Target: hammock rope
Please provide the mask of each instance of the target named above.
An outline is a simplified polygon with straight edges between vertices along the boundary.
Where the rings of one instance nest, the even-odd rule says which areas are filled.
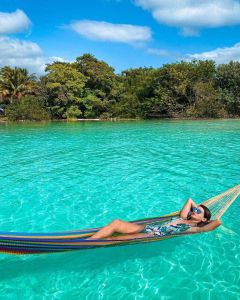
[[[43,233],[32,233],[10,232],[0,232],[0,252],[11,254],[36,254],[69,251],[102,247],[125,245],[149,242],[153,242],[195,233],[187,232],[183,232],[172,235],[144,237],[138,238],[132,238],[130,234],[128,239],[121,239],[121,234],[114,235],[111,239],[87,240],[86,238],[90,236],[100,229],[101,227],[96,228],[61,232]],[[227,210],[240,194],[240,184],[218,195],[199,203],[207,206],[210,210],[212,215],[212,219],[219,219]],[[163,216],[132,221],[132,223],[143,224],[150,224],[169,221],[174,216],[179,216],[181,211],[176,211],[174,212]]]
[[[220,219],[230,206],[236,199],[240,194],[240,185],[238,185],[233,188],[223,193],[216,196],[205,201],[204,202],[203,204],[207,206],[210,210],[214,219]]]

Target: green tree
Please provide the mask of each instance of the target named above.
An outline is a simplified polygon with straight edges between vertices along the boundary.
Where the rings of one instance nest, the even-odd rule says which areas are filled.
[[[190,62],[182,61],[164,65],[159,68],[132,68],[125,70],[120,74],[115,74],[114,69],[105,62],[97,59],[92,55],[88,53],[76,58],[76,62],[70,63],[56,62],[47,66],[47,74],[37,80],[34,75],[29,74],[25,69],[4,67],[0,71],[0,104],[8,112],[9,118],[15,119],[23,118],[37,119],[30,107],[34,107],[42,119],[44,114],[42,108],[53,118],[106,118],[110,117],[145,118],[179,117],[183,116],[206,117],[235,116],[240,116],[240,62],[232,62],[216,66],[215,62],[210,60],[202,61],[195,60]],[[24,97],[32,94],[36,99],[35,104],[32,99]]]
[[[167,117],[171,117],[174,110],[175,105],[175,101],[172,96],[171,94],[166,88],[159,86],[154,90],[154,94],[151,98],[147,98],[142,102],[141,107],[141,113],[144,118],[156,118]]]
[[[117,77],[117,81],[118,83],[115,90],[115,101],[112,106],[113,115],[130,118],[141,117],[145,115],[145,114],[142,110],[146,104],[145,103],[146,98],[152,96],[152,91],[150,85],[154,77],[155,72],[153,68],[148,68],[144,67],[146,68],[129,69],[122,72],[120,76]]]
[[[86,77],[86,81],[85,85],[86,89],[90,90],[95,96],[102,100],[108,100],[111,94],[112,89],[115,83],[115,78],[114,69],[105,62],[104,61],[100,61],[90,54],[85,54],[76,58],[76,69],[80,72]]]
[[[23,68],[19,68],[17,67],[13,68],[6,66],[7,67],[3,67],[0,71],[0,93],[1,97],[4,101],[8,103],[12,103],[14,100],[18,100],[22,97],[26,95],[31,95],[36,93],[37,89],[36,79],[35,75],[31,74],[29,74],[27,70]]]
[[[49,94],[49,99],[47,104],[51,113],[52,117],[62,118],[66,118],[72,114],[73,110],[75,111],[74,115],[77,117],[82,115],[82,98],[84,94],[84,90],[86,79],[82,73],[77,70],[74,63],[69,63],[55,62],[52,64],[47,66],[46,70],[48,73],[45,78],[46,82],[42,84],[43,89]]]
[[[82,111],[77,107],[79,106],[73,105],[69,107],[66,112],[65,115],[67,118],[68,119],[75,119],[81,116],[82,115]]]
[[[157,91],[165,91],[164,94],[167,93],[170,104],[169,103],[168,113],[173,116],[175,114],[181,114],[190,106],[195,102],[195,94],[194,90],[196,82],[213,82],[214,78],[215,70],[215,63],[212,61],[198,61],[186,62],[182,61],[175,63],[171,64],[167,64],[157,70],[155,78],[152,85],[153,94],[157,94],[162,95]]]
[[[227,64],[223,64],[219,65],[217,69],[216,80],[217,88],[218,86],[221,96],[221,100],[227,111],[232,115],[240,115],[240,62],[236,62],[231,61],[231,62]]]
[[[224,116],[226,113],[219,100],[219,94],[211,82],[199,82],[197,83],[196,83],[194,88],[195,96],[196,100],[193,106],[189,109],[188,113],[193,116],[195,117],[199,117],[216,118]]]
[[[83,112],[84,117],[87,118],[95,118],[100,117],[103,113],[107,112],[107,101],[102,100],[98,98],[95,94],[89,93],[82,98],[82,103],[84,107]]]
[[[15,101],[8,105],[6,109],[6,116],[7,116],[9,120],[15,121],[20,120],[33,120],[37,121],[44,120],[48,120],[49,116],[47,112],[44,108],[41,99],[35,96],[25,96],[18,100],[20,101]]]

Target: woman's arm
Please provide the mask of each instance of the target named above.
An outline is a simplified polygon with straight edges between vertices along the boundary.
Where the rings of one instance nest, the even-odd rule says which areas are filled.
[[[213,230],[220,226],[222,223],[220,219],[215,219],[217,220],[210,221],[209,224],[205,225],[201,227],[192,227],[187,231],[192,232],[205,232]]]
[[[180,213],[180,217],[183,218],[187,218],[188,214],[190,211],[192,207],[196,207],[198,205],[190,198],[189,198],[184,205]]]
[[[215,219],[217,220],[210,221],[209,224],[206,225],[202,227],[199,228],[203,229],[200,231],[205,232],[210,231],[215,229],[221,225],[222,223],[220,219]]]

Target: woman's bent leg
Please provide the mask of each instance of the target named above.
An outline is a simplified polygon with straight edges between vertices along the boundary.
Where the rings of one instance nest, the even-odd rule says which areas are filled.
[[[120,220],[115,220],[109,224],[101,229],[90,237],[92,239],[99,239],[109,237],[114,233],[116,232],[119,233],[124,233],[129,234],[138,233],[142,231],[144,229],[145,225],[141,225],[133,223],[127,222]]]

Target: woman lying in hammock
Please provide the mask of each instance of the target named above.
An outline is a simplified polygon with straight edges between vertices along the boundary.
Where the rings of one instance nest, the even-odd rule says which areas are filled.
[[[205,206],[201,204],[200,205],[196,205],[193,200],[189,198],[186,202],[181,211],[179,218],[175,217],[170,221],[166,223],[158,223],[146,225],[133,223],[120,220],[115,220],[92,235],[89,239],[107,239],[115,233],[127,234],[118,237],[114,237],[114,239],[120,239],[129,238],[130,233],[132,238],[138,238],[152,236],[161,236],[175,234],[181,232],[204,232],[212,230],[216,228],[222,224],[220,220],[218,219],[210,221],[211,213],[209,209]]]

